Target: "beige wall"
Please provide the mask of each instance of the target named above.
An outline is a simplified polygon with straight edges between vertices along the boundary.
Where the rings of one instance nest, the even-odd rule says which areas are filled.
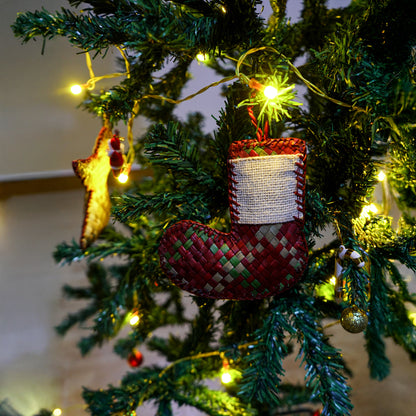
[[[83,190],[60,191],[14,196],[0,200],[0,402],[6,398],[14,408],[25,416],[30,416],[43,407],[50,408],[61,407],[67,416],[83,415],[83,402],[80,396],[83,386],[94,388],[106,387],[108,383],[118,384],[122,375],[131,370],[127,363],[113,353],[111,343],[82,359],[75,344],[84,333],[79,329],[71,331],[65,338],[58,337],[52,328],[70,311],[79,309],[80,302],[63,300],[60,289],[64,283],[73,284],[84,283],[85,262],[62,267],[54,263],[52,253],[57,243],[78,238],[82,220]],[[160,362],[160,358],[153,353],[143,350],[145,364]],[[139,413],[143,416],[150,416],[155,414],[149,405]],[[181,409],[180,414],[185,416],[189,414],[189,409]],[[180,335],[179,329],[171,328],[172,332]]]
[[[76,109],[80,98],[69,94],[69,88],[73,83],[85,83],[89,77],[84,57],[64,39],[57,39],[46,44],[45,53],[41,56],[42,40],[32,41],[25,45],[21,45],[21,39],[15,38],[10,27],[14,21],[18,12],[39,10],[43,6],[53,12],[68,4],[66,0],[15,0],[1,2],[0,9],[0,51],[2,62],[0,70],[1,82],[0,105],[0,141],[2,150],[0,154],[0,175],[67,169],[71,169],[71,160],[88,155],[93,146],[95,138],[100,128],[100,120],[91,118],[86,112]],[[114,71],[114,56],[111,52],[107,60],[98,59],[93,62],[97,75]]]

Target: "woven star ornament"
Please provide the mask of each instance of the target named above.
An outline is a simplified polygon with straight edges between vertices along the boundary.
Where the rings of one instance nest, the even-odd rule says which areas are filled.
[[[75,173],[80,179],[85,189],[84,206],[84,216],[80,239],[80,247],[85,250],[92,242],[96,240],[102,230],[108,223],[110,216],[111,205],[107,181],[111,168],[109,161],[108,150],[108,142],[112,137],[111,129],[107,127],[102,127],[96,139],[92,154],[86,159],[80,159],[72,161],[72,166]]]
[[[168,228],[161,240],[159,251],[161,267],[174,284],[195,295],[209,298],[243,300],[252,300],[280,294],[292,287],[300,280],[307,263],[307,246],[303,231],[304,215],[306,145],[302,140],[295,138],[260,138],[233,142],[230,148],[228,161],[229,201],[231,220],[231,232],[224,233],[203,224],[188,220],[181,221]]]

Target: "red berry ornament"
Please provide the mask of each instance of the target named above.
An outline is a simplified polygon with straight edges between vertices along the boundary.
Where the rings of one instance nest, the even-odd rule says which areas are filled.
[[[124,150],[124,146],[121,142],[117,132],[108,142],[109,149],[108,154],[110,160],[110,164],[114,177],[118,177],[125,162],[125,159],[123,154]]]
[[[112,149],[113,150],[120,151],[121,149],[121,145],[119,137],[115,135],[114,134],[110,141],[110,145]]]
[[[138,367],[142,364],[143,360],[143,356],[141,352],[137,350],[135,350],[130,353],[127,359],[128,362],[131,367]]]
[[[121,153],[114,151],[110,156],[110,165],[113,170],[115,169],[119,169],[123,166],[124,162],[123,156]]]

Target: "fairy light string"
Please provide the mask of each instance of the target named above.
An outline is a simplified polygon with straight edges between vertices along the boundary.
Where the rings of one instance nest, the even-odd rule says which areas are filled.
[[[159,378],[161,378],[169,371],[179,364],[186,361],[190,361],[217,356],[224,357],[224,351],[215,350],[217,351],[212,351],[204,353],[200,353],[195,355],[183,357],[173,362],[163,369],[159,374]],[[243,344],[237,346],[238,350],[246,349],[258,344],[257,340],[252,342],[250,342]]]
[[[127,154],[125,158],[125,162],[122,168],[121,173],[118,177],[119,181],[123,183],[127,180],[130,170],[135,158],[133,130],[134,120],[139,113],[140,106],[139,105],[139,100],[135,100],[132,110],[127,121],[127,141],[129,146]],[[100,76],[96,76],[94,72],[91,58],[88,51],[85,52],[86,64],[90,77],[86,83],[80,86],[89,90],[93,90],[98,82],[104,79],[115,78],[115,77],[124,76],[128,79],[131,77],[130,70],[130,64],[127,56],[123,48],[116,46],[117,49],[124,60],[126,71],[122,73],[113,73]],[[104,124],[111,129],[110,123],[107,116],[103,115]]]
[[[237,62],[236,70],[236,74],[240,79],[243,82],[249,85],[250,79],[242,73],[240,73],[240,68],[247,56],[254,53],[261,51],[269,51],[274,53],[280,56],[288,65],[300,80],[315,94],[336,104],[344,107],[351,108],[356,110],[365,111],[365,110],[361,108],[341,101],[336,99],[329,96],[315,85],[306,79],[301,73],[296,66],[292,64],[290,60],[283,54],[274,48],[269,46],[263,46],[261,47],[253,48],[247,51],[241,55]]]
[[[90,77],[86,83],[82,85],[81,86],[81,87],[89,90],[93,90],[95,88],[95,84],[100,81],[104,79],[109,79],[124,76],[129,76],[129,71],[122,73],[119,72],[117,73],[106,74],[101,76],[96,76],[93,70],[92,61],[90,55],[88,51],[85,52],[86,64],[87,68],[89,72],[89,77]],[[121,48],[117,47],[117,49],[121,52]],[[122,55],[124,58],[125,56],[123,52]],[[127,61],[128,62],[126,58],[125,58],[125,62]]]
[[[237,74],[232,76],[226,77],[218,81],[212,83],[206,86],[194,93],[181,99],[177,100],[176,100],[166,97],[159,95],[147,94],[142,96],[139,100],[140,101],[144,99],[156,99],[168,102],[172,104],[179,104],[186,101],[190,100],[195,97],[203,93],[209,89],[238,78]]]
[[[145,99],[155,99],[165,101],[176,105],[192,99],[213,87],[238,79],[243,83],[251,87],[257,82],[257,87],[264,89],[261,84],[255,79],[244,74],[241,70],[241,65],[248,65],[245,61],[248,55],[263,51],[270,51],[280,56],[287,64],[294,73],[313,93],[338,105],[360,111],[365,111],[364,109],[344,102],[331,97],[305,78],[296,66],[292,64],[286,56],[269,45],[250,49],[241,55],[238,60],[226,54],[221,56],[227,59],[236,62],[236,66],[235,75],[229,76],[209,84],[194,93],[187,96],[181,99],[174,99],[160,95],[152,94],[146,94],[137,99],[135,102],[139,102]],[[126,68],[126,72],[120,73],[120,72],[97,76],[93,73],[91,58],[88,52],[85,52],[87,65],[90,75],[90,79],[82,86],[90,90],[95,88],[95,84],[101,80],[123,76],[130,77],[130,67],[128,59],[123,48],[117,47],[125,62]],[[132,110],[132,116],[137,116],[136,112]]]
[[[126,158],[126,163],[127,165],[125,174],[128,175],[135,158],[134,145],[133,128],[134,120],[139,113],[140,106],[139,104],[139,100],[135,100],[133,107],[127,122],[127,140],[129,145],[129,149]],[[131,77],[130,72],[130,64],[127,56],[124,49],[117,47],[120,53],[124,60],[126,69],[126,78],[128,79]]]

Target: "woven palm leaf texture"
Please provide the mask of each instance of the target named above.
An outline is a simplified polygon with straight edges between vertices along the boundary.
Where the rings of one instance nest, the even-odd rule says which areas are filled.
[[[229,202],[231,221],[231,231],[227,233],[221,232],[203,224],[188,220],[181,221],[168,228],[162,238],[159,249],[161,267],[174,284],[195,295],[219,299],[250,300],[259,299],[282,293],[297,283],[301,277],[307,264],[307,246],[303,232],[304,214],[306,145],[304,141],[296,138],[262,139],[258,138],[233,142],[230,147],[228,162],[229,192]]]

